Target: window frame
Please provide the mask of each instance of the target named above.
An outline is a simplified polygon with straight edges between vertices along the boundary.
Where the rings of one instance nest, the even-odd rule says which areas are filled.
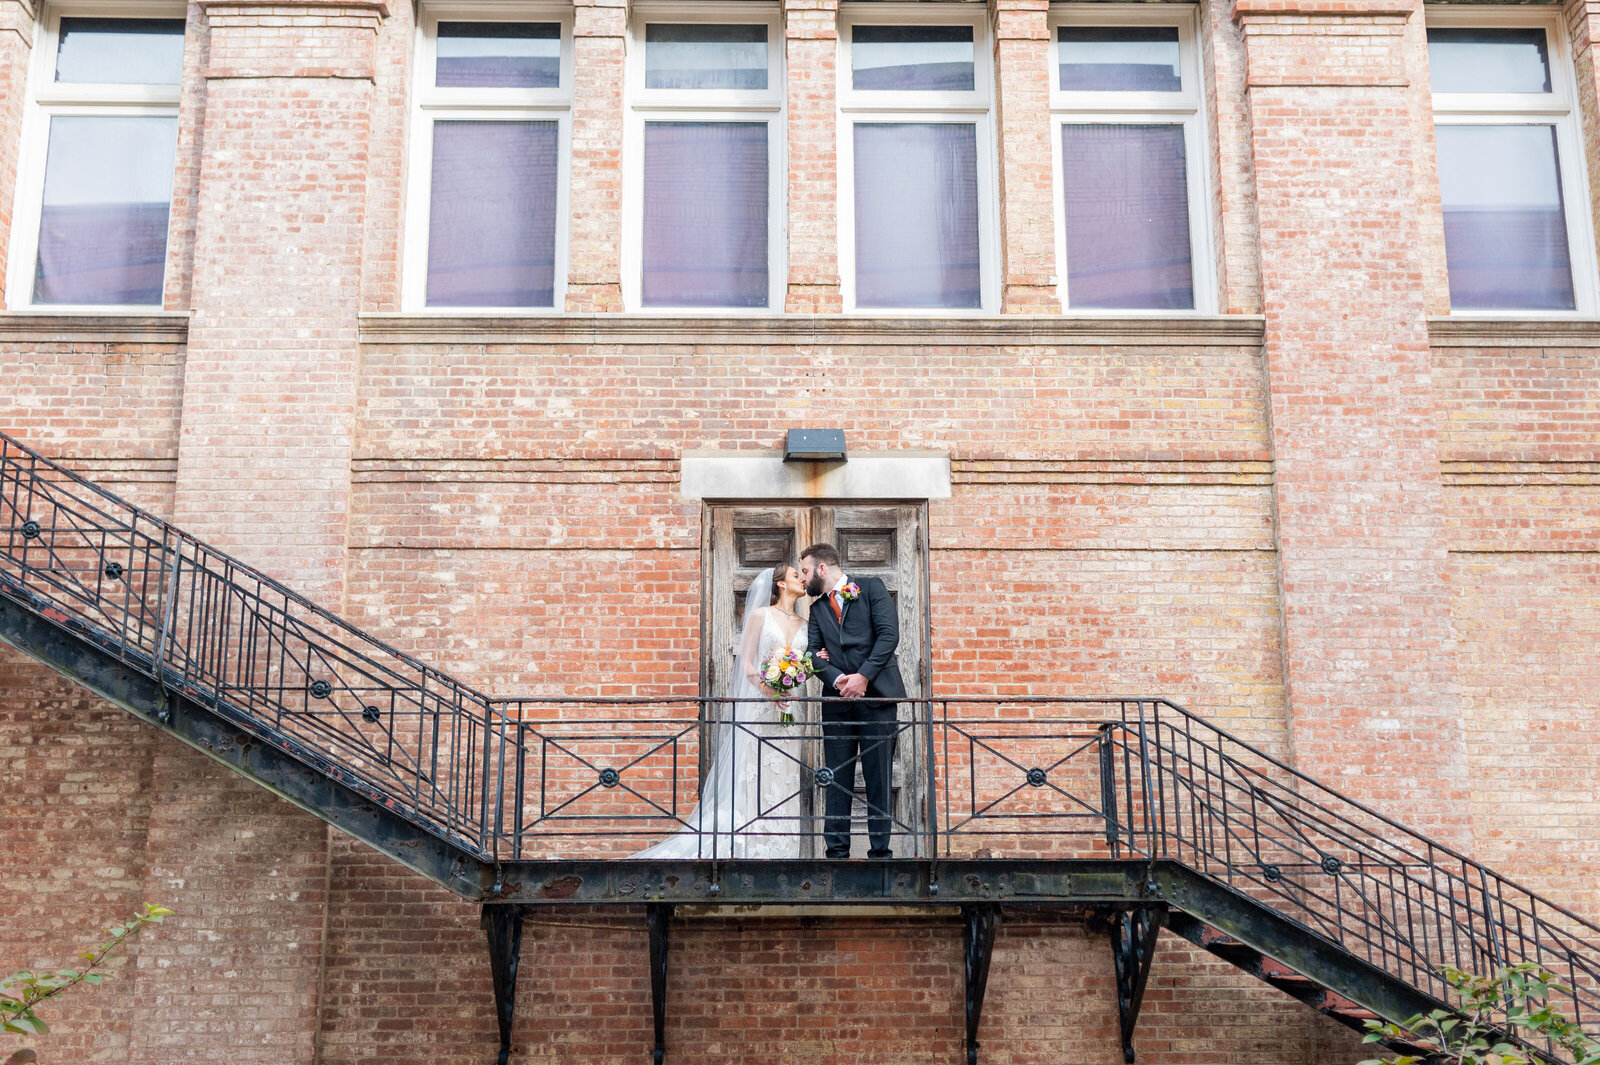
[[[750,2],[660,2],[636,2],[630,9],[625,42],[623,157],[623,221],[621,239],[622,295],[625,312],[652,314],[707,316],[745,316],[783,313],[787,290],[787,121],[786,44],[781,4],[773,0]],[[768,293],[765,307],[643,305],[643,274],[644,134],[647,122],[764,122],[768,130]],[[645,34],[649,23],[672,24],[701,23],[766,26],[768,30],[768,84],[765,90],[708,89],[646,89]]]
[[[35,20],[17,165],[5,298],[7,310],[57,314],[149,313],[165,309],[173,231],[172,198],[176,193],[181,157],[175,158],[169,205],[168,228],[160,302],[151,304],[41,304],[34,301],[50,125],[54,117],[162,117],[180,121],[183,80],[174,85],[55,83],[54,76],[62,18],[165,19],[187,22],[187,4],[176,0],[152,0],[135,4],[121,4],[107,0],[59,0],[46,6]],[[185,32],[185,63],[189,42]]]
[[[837,70],[838,252],[843,312],[862,316],[931,318],[991,315],[1000,311],[1000,218],[995,117],[996,82],[992,29],[986,4],[905,2],[898,0],[858,0],[839,6]],[[970,124],[976,126],[976,147],[980,304],[977,308],[857,307],[856,300],[854,126],[858,124]],[[859,25],[970,25],[974,32],[974,90],[956,92],[859,90],[853,89],[851,46],[854,26]]]
[[[1193,4],[1144,4],[1052,3],[1047,17],[1053,210],[1057,292],[1062,312],[1076,316],[1158,317],[1218,314],[1210,172],[1211,152],[1199,53],[1199,9]],[[1181,125],[1184,131],[1186,192],[1188,200],[1192,309],[1074,307],[1070,295],[1062,148],[1063,126],[1101,124],[1133,125]],[[1064,26],[1105,27],[1175,27],[1179,34],[1181,91],[1174,93],[1141,91],[1071,91],[1060,89],[1059,29]]]
[[[574,62],[572,5],[514,0],[436,0],[421,5],[414,31],[414,71],[401,276],[401,307],[407,313],[481,317],[562,314],[567,287]],[[558,150],[552,304],[547,306],[428,306],[427,297],[434,123],[448,121],[556,121]],[[556,23],[560,31],[559,85],[555,88],[436,88],[437,27],[439,22]]]
[[[1585,318],[1600,312],[1600,267],[1597,263],[1584,137],[1576,101],[1576,78],[1570,38],[1559,10],[1531,7],[1437,6],[1429,3],[1424,9],[1424,31],[1436,28],[1541,28],[1545,31],[1551,86],[1551,93],[1438,93],[1430,91],[1432,125],[1553,125],[1574,296],[1573,310],[1527,308],[1461,309],[1450,306],[1449,316],[1467,319],[1510,319]],[[1446,296],[1448,300],[1448,266],[1446,262]],[[1439,256],[1446,255],[1441,238]]]

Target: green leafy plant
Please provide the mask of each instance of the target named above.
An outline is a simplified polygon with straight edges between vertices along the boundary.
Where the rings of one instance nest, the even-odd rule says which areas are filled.
[[[1439,1009],[1412,1017],[1399,1024],[1367,1020],[1366,1044],[1392,1039],[1414,1045],[1424,1052],[1363,1061],[1359,1065],[1422,1065],[1427,1061],[1458,1065],[1537,1065],[1542,1060],[1526,1047],[1507,1040],[1507,1029],[1519,1029],[1523,1039],[1535,1045],[1550,1040],[1560,1057],[1577,1065],[1600,1065],[1600,1042],[1587,1035],[1550,1003],[1553,994],[1570,993],[1570,988],[1558,982],[1553,974],[1534,964],[1521,962],[1484,977],[1449,966],[1440,971],[1461,1002],[1457,1011]]]
[[[34,1012],[39,1005],[79,984],[98,985],[106,975],[99,970],[107,960],[118,955],[133,937],[150,925],[159,923],[174,911],[148,902],[130,921],[102,929],[102,941],[94,948],[77,953],[87,963],[80,968],[41,972],[21,970],[0,981],[0,1025],[5,1032],[26,1035],[38,1035],[48,1032],[48,1025]]]

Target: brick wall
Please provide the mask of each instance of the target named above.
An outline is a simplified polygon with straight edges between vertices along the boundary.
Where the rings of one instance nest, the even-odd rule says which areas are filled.
[[[852,450],[939,449],[952,457],[953,496],[929,504],[935,689],[948,692],[1166,693],[1244,738],[1475,852],[1594,916],[1600,800],[1594,790],[1600,527],[1600,344],[1590,323],[1483,324],[1428,319],[1446,308],[1422,25],[1409,4],[1205,4],[1200,19],[1221,308],[1237,317],[1214,323],[1055,319],[1045,8],[1032,0],[999,0],[995,12],[1004,310],[1001,320],[937,324],[837,319],[836,6],[828,0],[786,3],[789,310],[806,319],[678,322],[580,314],[620,309],[623,7],[577,8],[568,317],[494,321],[376,317],[398,308],[413,37],[410,4],[192,4],[166,301],[188,320],[0,317],[0,426],[329,603],[384,640],[496,693],[693,693],[698,671],[702,505],[678,494],[679,459],[689,448],[772,449],[791,425],[845,426]],[[477,910],[0,648],[0,772],[13,825],[0,848],[0,969],[51,961],[147,897],[180,909],[105,988],[62,1005],[52,1055],[82,1061],[482,1062],[497,1042]],[[672,1060],[956,1061],[962,1036],[959,924],[880,918],[676,921],[667,1037]],[[513,1061],[638,1060],[652,1032],[643,922],[639,912],[566,911],[529,923]],[[1009,913],[998,941],[981,1039],[984,1062],[1118,1061],[1109,948],[1080,924]],[[1347,1032],[1168,936],[1163,938],[1137,1040],[1144,1063],[1352,1062],[1362,1055]],[[8,226],[29,12],[0,0],[0,240]],[[1587,6],[1568,7],[1578,62],[1593,64]],[[618,656],[645,651],[653,673],[618,671]],[[1595,77],[1579,82],[1592,131]]]

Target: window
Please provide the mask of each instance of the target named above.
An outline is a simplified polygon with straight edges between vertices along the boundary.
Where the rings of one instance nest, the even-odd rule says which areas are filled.
[[[529,14],[530,21],[490,21],[475,17],[472,9],[435,4],[421,18],[416,118],[413,137],[416,153],[411,169],[403,302],[408,309],[555,309],[564,293],[571,84],[570,18],[553,12],[547,19]]]
[[[991,54],[985,9],[971,5],[875,3],[842,8],[840,40],[841,268],[846,306],[860,311],[994,311],[998,305]]]
[[[1451,311],[1593,312],[1594,268],[1579,131],[1572,108],[1571,66],[1560,17],[1538,13],[1473,10],[1442,12],[1429,9],[1427,35]]]
[[[7,300],[11,306],[158,306],[162,304],[169,220],[175,167],[184,38],[183,7],[172,10],[177,17],[107,18],[97,8],[57,7],[48,17],[34,56],[31,100],[25,126]]]
[[[777,6],[727,5],[711,8],[678,6],[636,6],[632,25],[627,166],[627,212],[624,299],[630,309],[714,309],[751,311],[783,306],[784,190],[782,36]]]
[[[1215,311],[1215,294],[1210,279],[1209,202],[1204,181],[1207,154],[1195,42],[1195,11],[1190,7],[1094,5],[1059,7],[1052,12],[1052,101],[1057,199],[1058,276],[1064,307],[1074,310]]]

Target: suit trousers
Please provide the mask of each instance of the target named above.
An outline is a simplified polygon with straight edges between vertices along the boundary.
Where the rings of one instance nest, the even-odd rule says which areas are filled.
[[[890,857],[890,803],[891,769],[897,718],[896,703],[873,700],[862,700],[845,703],[823,704],[822,719],[824,763],[834,776],[825,790],[824,844],[826,858],[844,858],[849,856],[851,829],[851,809],[858,762],[863,773],[868,814],[869,858]]]

